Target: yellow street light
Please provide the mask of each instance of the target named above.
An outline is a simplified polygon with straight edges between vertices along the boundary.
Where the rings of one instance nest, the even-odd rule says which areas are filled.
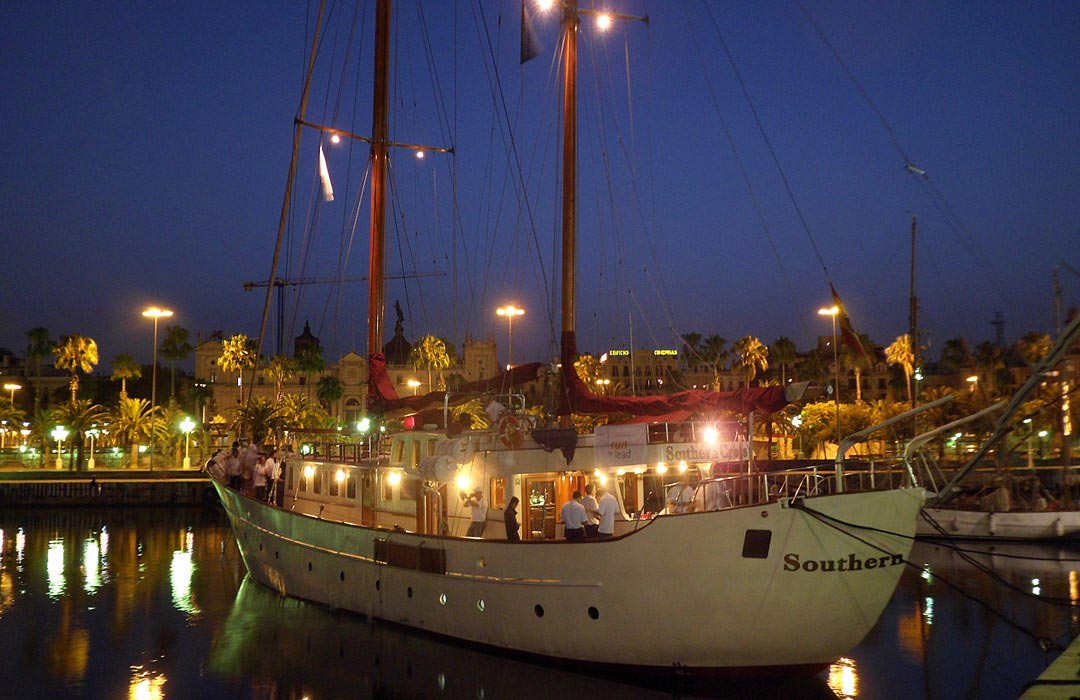
[[[3,384],[3,389],[10,392],[10,401],[13,406],[14,403],[14,395],[15,391],[22,389],[22,385],[12,382]]]
[[[508,322],[508,358],[507,369],[512,368],[512,325],[514,317],[524,315],[525,310],[511,304],[497,309],[497,315],[506,317]]]
[[[151,408],[151,416],[156,409],[156,382],[158,339],[158,325],[159,319],[173,316],[173,311],[156,307],[150,307],[141,312],[144,317],[152,318],[154,323],[153,346],[152,385]],[[154,430],[150,431],[150,468],[153,469],[154,453]]]
[[[185,435],[185,453],[183,465],[183,469],[190,469],[189,445],[190,443],[190,432],[194,429],[195,425],[194,421],[189,417],[185,416],[179,425],[180,429]]]
[[[418,389],[421,385],[421,381],[414,379],[410,379],[406,382],[408,386],[412,388],[414,392],[414,396],[418,394]]]
[[[835,390],[834,395],[836,416],[837,450],[839,450],[841,441],[840,426],[839,392],[840,386],[840,369],[838,359],[837,336],[837,317],[840,310],[837,304],[833,306],[819,309],[817,314],[830,316],[832,321],[832,341],[834,358],[835,378]]]
[[[57,425],[51,432],[51,436],[58,442],[57,454],[57,458],[55,463],[56,469],[63,469],[63,459],[62,455],[63,451],[63,441],[68,437],[69,433],[68,429],[61,425]]]

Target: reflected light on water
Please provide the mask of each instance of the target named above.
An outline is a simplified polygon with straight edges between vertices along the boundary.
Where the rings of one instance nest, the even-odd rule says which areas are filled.
[[[837,695],[840,700],[850,700],[858,697],[858,676],[855,660],[842,657],[830,666],[828,684],[831,690]]]
[[[24,560],[25,545],[26,539],[24,530],[20,527],[16,533],[15,544],[17,561],[20,565]]]
[[[194,534],[189,529],[184,535],[183,543],[184,550],[173,552],[170,567],[170,579],[172,599],[175,608],[190,615],[195,615],[201,612],[199,608],[195,603],[192,592],[192,582],[195,566],[192,558],[194,541]]]
[[[154,675],[140,667],[132,667],[133,674],[129,687],[128,700],[161,700],[165,699],[164,687],[167,679],[163,673]]]
[[[60,597],[65,593],[64,562],[64,544],[63,539],[55,539],[48,542],[46,569],[47,573],[48,596],[55,599]]]
[[[932,569],[929,565],[925,565],[921,573],[921,578],[928,583],[933,583],[933,574]]]
[[[86,540],[84,544],[83,559],[84,591],[89,595],[93,595],[101,586],[100,564],[101,553],[99,544],[97,540],[91,537]]]
[[[1040,595],[1041,591],[1041,586],[1040,579],[1034,578],[1031,582],[1031,591],[1033,595]]]
[[[924,603],[923,616],[927,625],[932,625],[934,616],[934,598],[930,597],[925,597]]]
[[[103,526],[99,537],[101,554],[103,559],[107,558],[109,546],[109,535],[107,527]]]

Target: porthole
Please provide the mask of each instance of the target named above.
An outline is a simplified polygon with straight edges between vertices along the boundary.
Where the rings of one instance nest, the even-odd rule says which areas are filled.
[[[340,579],[343,583],[345,580],[345,573],[346,572],[342,571],[340,573]]]
[[[476,604],[477,608],[482,613],[485,609],[485,601],[482,599],[478,599]]]
[[[599,618],[599,612],[596,607],[590,606],[588,609],[588,614],[591,619],[595,620]]]
[[[413,590],[411,586],[407,588],[407,597],[412,599],[413,595]]]
[[[445,606],[447,602],[447,598],[446,594],[440,594],[438,600],[440,604]]]
[[[261,541],[259,544],[259,551],[263,551],[263,544]]]
[[[279,552],[277,551],[275,551],[275,559],[279,559]]]
[[[534,611],[537,617],[544,617],[544,609],[542,605],[538,604],[534,606]]]
[[[309,572],[310,572],[313,570],[313,566],[311,562],[309,562],[307,567]]]
[[[376,590],[380,590],[381,588],[381,582],[378,578],[374,583]]]
[[[482,557],[478,559],[477,564],[479,568],[486,568],[487,564],[486,559]]]

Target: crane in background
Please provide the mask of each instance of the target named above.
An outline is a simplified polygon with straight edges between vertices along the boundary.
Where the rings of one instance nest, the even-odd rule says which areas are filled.
[[[342,284],[364,282],[368,280],[368,276],[358,276],[354,277],[341,277],[321,278],[313,277],[291,278],[277,278],[273,280],[273,285],[277,291],[277,317],[276,340],[276,354],[281,354],[284,332],[285,318],[284,291],[286,287],[321,284]],[[398,275],[386,275],[384,279],[408,279],[432,277],[444,277],[445,273],[432,272],[434,273],[417,273]],[[250,281],[243,283],[244,291],[251,291],[257,288],[266,288],[272,283],[268,280]]]

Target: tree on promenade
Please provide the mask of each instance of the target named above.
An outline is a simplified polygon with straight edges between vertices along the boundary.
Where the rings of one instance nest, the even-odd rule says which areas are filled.
[[[445,389],[445,383],[443,371],[451,366],[452,361],[445,340],[433,335],[425,335],[417,341],[410,354],[410,362],[416,370],[426,370],[428,376],[427,391],[436,390],[436,386],[432,384],[432,370],[436,371],[438,378],[438,390]]]
[[[794,341],[784,336],[779,336],[773,343],[769,349],[769,355],[774,365],[779,365],[781,372],[781,386],[787,386],[787,368],[793,364],[797,358],[797,350]]]
[[[860,352],[845,344],[840,351],[841,366],[852,370],[855,376],[856,392],[856,401],[862,401],[862,392],[861,379],[863,374],[873,368],[873,360],[869,352]],[[872,342],[866,334],[858,333],[858,337],[862,347],[868,349],[872,347]]]
[[[149,401],[145,399],[122,398],[112,413],[109,429],[111,434],[115,436],[118,441],[130,443],[131,449],[131,468],[136,468],[138,464],[139,445],[144,437],[148,442],[152,431],[156,428],[157,407],[151,407]]]
[[[240,372],[240,384],[242,388],[244,370],[255,365],[256,359],[255,341],[244,334],[237,334],[223,341],[222,352],[218,365],[226,372]]]
[[[336,415],[333,409],[337,402],[342,398],[344,391],[342,383],[338,377],[330,375],[325,375],[320,378],[317,384],[317,398],[322,407],[333,415]]]
[[[183,327],[175,325],[164,328],[164,337],[158,350],[160,354],[170,365],[170,398],[175,397],[175,381],[177,364],[187,358],[194,348],[190,341],[189,331]]]
[[[731,355],[731,350],[726,347],[728,340],[714,333],[703,340],[699,349],[702,364],[710,368],[713,373],[713,390],[720,391],[720,374],[726,369],[728,361]]]
[[[734,343],[735,363],[746,372],[747,382],[745,386],[749,387],[759,373],[767,370],[769,366],[769,349],[757,338],[748,334]]]
[[[284,384],[295,376],[298,370],[298,365],[296,360],[286,355],[275,355],[268,360],[264,371],[265,377],[275,386],[275,400],[280,402],[284,394]]]
[[[1029,366],[1033,367],[1048,355],[1049,355],[1054,346],[1054,341],[1050,335],[1033,331],[1026,334],[1017,341],[1017,349],[1023,359]]]
[[[71,398],[72,403],[76,401],[79,384],[78,372],[91,373],[99,361],[98,347],[96,341],[88,337],[77,334],[62,336],[53,351],[56,355],[55,368],[69,370],[71,374],[70,384]]]
[[[111,376],[112,381],[121,381],[121,389],[119,395],[121,399],[127,398],[126,383],[129,379],[134,380],[142,377],[142,367],[131,354],[123,353],[114,357],[112,362],[113,368],[113,372]]]
[[[305,390],[310,396],[311,374],[320,373],[324,371],[326,366],[325,360],[322,356],[323,348],[319,345],[314,345],[303,348],[295,357],[299,371],[303,373],[304,377]]]
[[[912,396],[912,381],[914,358],[910,336],[904,333],[885,349],[886,360],[888,364],[899,366],[903,369],[907,388],[907,398],[910,403]]]
[[[85,438],[85,433],[99,423],[103,422],[108,414],[103,407],[88,400],[83,399],[60,405],[54,409],[53,416],[56,422],[65,426],[74,434],[72,438],[75,451],[75,470],[83,470],[83,445]]]

